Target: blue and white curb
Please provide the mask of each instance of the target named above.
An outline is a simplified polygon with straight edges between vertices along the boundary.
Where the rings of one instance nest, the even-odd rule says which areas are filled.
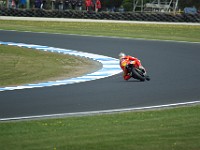
[[[4,91],[21,89],[25,89],[42,87],[46,87],[64,85],[78,83],[83,82],[90,81],[107,77],[115,75],[121,72],[121,70],[119,66],[119,60],[111,57],[95,54],[83,52],[76,51],[74,50],[64,49],[52,47],[37,45],[20,43],[6,42],[4,42],[0,41],[0,45],[6,45],[22,47],[34,49],[44,51],[59,53],[64,54],[72,55],[76,56],[89,58],[95,61],[97,61],[101,63],[102,64],[102,68],[99,70],[95,72],[79,77],[68,79],[52,81],[45,82],[33,84],[28,84],[19,86],[9,87],[0,87],[0,91]]]

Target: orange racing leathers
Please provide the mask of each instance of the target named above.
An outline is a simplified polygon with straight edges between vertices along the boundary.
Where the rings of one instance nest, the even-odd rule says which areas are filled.
[[[136,58],[131,56],[127,56],[120,58],[120,66],[124,73],[123,76],[124,80],[129,80],[131,77],[130,73],[127,69],[127,65],[132,64],[135,66],[133,67],[140,68],[138,67],[142,66],[139,59]]]

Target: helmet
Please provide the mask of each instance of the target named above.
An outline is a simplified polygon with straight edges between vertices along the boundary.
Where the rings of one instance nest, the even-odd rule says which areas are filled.
[[[125,54],[121,52],[119,55],[119,59],[122,59],[120,58],[127,56]]]

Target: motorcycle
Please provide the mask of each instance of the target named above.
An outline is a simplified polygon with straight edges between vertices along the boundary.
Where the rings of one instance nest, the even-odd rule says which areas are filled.
[[[129,64],[127,67],[128,70],[131,75],[132,78],[142,81],[146,81],[144,80],[150,81],[150,78],[147,74],[146,70],[143,68],[136,68],[133,64]]]

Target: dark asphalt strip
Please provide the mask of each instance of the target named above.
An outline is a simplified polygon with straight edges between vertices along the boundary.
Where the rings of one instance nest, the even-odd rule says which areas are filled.
[[[200,44],[198,43],[175,42],[165,41],[152,41],[114,38],[81,36],[51,34],[18,32],[0,31],[0,40],[6,42],[20,42],[30,44],[46,45],[61,48],[71,49],[81,51],[105,55],[116,58],[121,51],[139,58],[147,70],[152,80],[149,82],[139,82],[132,79],[128,81],[124,81],[121,74],[106,78],[88,82],[70,85],[57,86],[53,87],[20,90],[0,92],[0,119],[7,118],[31,116],[38,116],[52,114],[57,114],[94,111],[143,107],[180,103],[196,101],[200,100],[200,63],[199,59],[200,53]]]

